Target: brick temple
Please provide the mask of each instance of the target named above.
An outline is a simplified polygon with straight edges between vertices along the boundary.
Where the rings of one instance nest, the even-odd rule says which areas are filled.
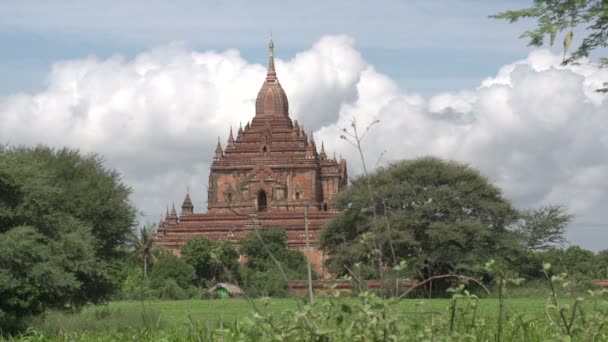
[[[254,118],[244,126],[239,128],[235,137],[231,127],[228,140],[224,148],[218,140],[210,170],[208,190],[208,212],[196,214],[190,196],[186,193],[179,216],[174,207],[160,223],[155,238],[155,243],[169,249],[178,254],[181,246],[190,238],[205,237],[214,240],[227,240],[237,245],[239,240],[257,228],[284,228],[287,232],[289,248],[300,250],[306,255],[305,222],[304,214],[307,207],[311,247],[310,257],[320,276],[326,274],[323,267],[324,255],[318,248],[319,234],[324,225],[337,214],[334,203],[337,193],[347,186],[347,168],[345,159],[328,158],[322,142],[319,152],[312,134],[306,134],[303,126],[289,117],[288,99],[277,77],[274,62],[274,45],[271,39],[269,46],[269,63],[266,77],[257,96]]]

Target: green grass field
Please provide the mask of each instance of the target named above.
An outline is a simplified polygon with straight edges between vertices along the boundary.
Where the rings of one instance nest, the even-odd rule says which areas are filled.
[[[305,305],[301,299],[286,299],[276,298],[268,300],[255,299],[252,303],[245,299],[237,298],[229,299],[203,300],[159,301],[124,301],[112,302],[106,305],[88,307],[76,314],[70,314],[54,311],[48,313],[44,318],[34,323],[34,329],[55,334],[68,331],[106,332],[111,330],[122,331],[127,331],[134,328],[144,328],[149,325],[165,330],[186,329],[193,323],[200,325],[214,326],[218,323],[231,323],[237,320],[242,320],[252,315],[254,311],[253,304],[258,308],[262,313],[279,317],[297,309],[299,304]],[[404,299],[393,309],[396,315],[410,316],[422,312],[434,312],[438,315],[445,314],[450,307],[450,299]],[[507,315],[515,313],[526,313],[532,316],[539,316],[544,314],[546,299],[542,298],[529,298],[525,299],[510,299],[507,304],[506,311]],[[498,310],[498,299],[480,299],[478,310],[480,317],[496,317]],[[355,303],[357,299],[343,299],[348,303]],[[328,299],[317,299],[318,306]]]
[[[360,298],[331,298],[334,305],[327,311],[331,304],[329,298],[317,298],[313,309],[297,311],[306,305],[302,299],[257,299],[252,302],[241,298],[235,299],[165,301],[119,301],[99,306],[90,306],[75,314],[52,311],[44,317],[32,322],[30,331],[21,336],[13,337],[10,341],[112,341],[117,340],[216,341],[248,341],[261,332],[254,330],[272,321],[284,329],[293,329],[307,334],[306,329],[297,324],[295,317],[303,317],[307,315],[313,325],[322,326],[321,331],[333,328],[336,317],[344,314],[346,322],[340,329],[353,329],[360,325],[370,325],[363,340],[376,340],[368,330],[381,330],[393,324],[401,325],[394,330],[402,332],[397,340],[415,341],[421,338],[426,339],[436,333],[440,336],[452,336],[450,324],[454,323],[454,336],[469,336],[465,338],[453,340],[493,341],[497,330],[499,302],[496,298],[481,298],[475,312],[465,305],[474,301],[457,301],[457,307],[453,309],[451,299],[406,299],[386,305],[388,315],[394,322],[387,325],[383,322],[385,316],[378,316],[386,302],[376,298],[375,303],[381,306],[368,305]],[[549,319],[547,313],[547,298],[537,296],[529,298],[511,298],[505,301],[504,340],[545,341],[560,328]],[[231,337],[218,337],[212,333],[222,325]],[[589,313],[594,309],[591,302],[585,302],[583,308]],[[608,327],[600,329],[600,336],[608,338]],[[247,337],[238,337],[244,329],[249,329]],[[562,299],[560,304],[572,304],[574,300]],[[342,306],[350,306],[352,311],[345,314]],[[608,304],[604,301],[602,305],[605,312],[608,308]],[[283,340],[307,340],[292,337]],[[257,309],[260,315],[254,314]]]

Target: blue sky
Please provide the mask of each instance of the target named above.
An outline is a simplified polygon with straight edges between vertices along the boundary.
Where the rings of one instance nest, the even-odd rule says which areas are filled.
[[[519,36],[532,22],[512,24],[489,18],[492,13],[529,6],[533,0],[317,1],[99,1],[5,1],[0,6],[0,143],[66,146],[103,154],[110,166],[122,171],[125,181],[134,187],[133,199],[143,212],[142,222],[158,217],[168,203],[180,204],[188,185],[197,211],[205,210],[207,172],[218,135],[224,142],[230,127],[249,120],[267,59],[267,44],[271,31],[276,45],[277,70],[290,102],[291,115],[326,142],[326,149],[349,158],[349,174],[357,175],[361,168],[355,153],[336,137],[354,116],[364,122],[380,118],[382,124],[370,135],[366,152],[372,161],[386,149],[385,162],[431,154],[468,163],[489,177],[519,208],[536,207],[553,203],[565,203],[577,217],[567,234],[570,241],[594,250],[607,249],[608,229],[604,214],[608,208],[608,101],[592,91],[608,78],[607,71],[588,64],[577,67],[560,67],[560,44],[547,50],[532,49]]]
[[[46,2],[26,1],[6,1],[0,4],[0,41],[5,48],[0,57],[0,94],[41,89],[52,64],[58,60],[79,58],[94,55],[104,58],[117,54],[130,57],[149,48],[175,41],[182,41],[199,50],[238,48],[246,59],[255,63],[264,63],[266,56],[265,43],[272,31],[282,57],[288,58],[314,43],[321,36],[331,34],[346,34],[354,38],[364,57],[380,71],[389,74],[404,87],[424,94],[476,86],[482,78],[492,74],[502,65],[525,56],[529,50],[524,41],[517,38],[526,24],[512,25],[487,17],[502,10],[526,6],[531,1],[493,1],[489,0],[387,1],[376,2],[360,1],[232,1],[128,1],[124,2],[90,1],[60,1]]]

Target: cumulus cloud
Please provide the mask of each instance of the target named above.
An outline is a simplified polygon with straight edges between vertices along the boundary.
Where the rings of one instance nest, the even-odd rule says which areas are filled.
[[[354,117],[362,128],[374,120],[381,120],[365,139],[366,155],[379,156],[384,152],[383,158],[386,162],[429,154],[465,162],[479,169],[506,192],[518,207],[533,207],[555,203],[564,203],[578,218],[567,236],[574,242],[583,244],[589,248],[607,248],[595,239],[601,236],[608,241],[608,226],[604,225],[605,211],[608,207],[608,103],[605,96],[595,92],[608,77],[608,71],[588,64],[577,66],[560,66],[561,59],[547,51],[541,50],[532,53],[525,59],[503,67],[496,76],[484,80],[477,89],[436,95],[427,100],[397,88],[393,81],[375,73],[371,67],[365,70],[357,89],[357,101],[342,107],[337,122],[320,129],[320,136],[338,149],[347,152],[351,162],[351,169],[357,169],[356,154],[349,152],[349,145],[338,138],[342,128],[349,127]]]
[[[354,117],[361,127],[375,120],[380,120],[365,138],[365,152],[371,165],[384,152],[382,163],[430,154],[466,162],[479,169],[501,188],[520,208],[559,202],[568,205],[577,216],[577,223],[570,233],[571,240],[595,249],[592,236],[581,238],[588,226],[608,238],[602,215],[608,207],[608,99],[594,91],[608,78],[608,72],[592,65],[560,66],[561,59],[547,51],[536,51],[523,60],[505,66],[474,89],[439,94],[428,99],[401,88],[388,76],[377,72],[358,52],[351,37],[327,36],[289,61],[277,60],[277,72],[290,100],[291,116],[304,124],[307,130],[315,130],[316,139],[325,141],[326,148],[348,157],[351,174],[357,174],[361,168],[355,150],[339,137],[341,129],[349,126]],[[151,221],[173,201],[179,206],[188,185],[197,211],[206,207],[206,185],[209,165],[218,136],[224,146],[231,125],[235,129],[253,118],[255,98],[265,76],[265,66],[248,63],[237,50],[197,52],[182,44],[171,44],[144,52],[129,60],[117,56],[102,60],[95,57],[57,62],[49,75],[46,90],[32,94],[16,94],[0,99],[0,134],[3,143],[65,145],[104,155],[110,165],[121,171],[134,189],[134,199]]]

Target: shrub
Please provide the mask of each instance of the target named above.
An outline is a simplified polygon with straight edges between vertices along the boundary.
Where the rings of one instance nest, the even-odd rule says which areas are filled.
[[[170,279],[174,281],[176,285],[182,289],[186,289],[193,285],[193,282],[196,277],[194,268],[179,258],[169,253],[165,253],[161,255],[153,266],[150,275],[150,285],[152,289],[158,290],[167,286],[166,280]]]

